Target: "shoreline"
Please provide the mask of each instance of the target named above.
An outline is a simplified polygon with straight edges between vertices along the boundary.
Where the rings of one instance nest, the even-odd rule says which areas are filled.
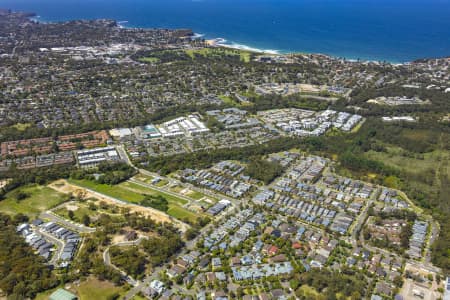
[[[301,50],[287,51],[276,49],[266,49],[253,47],[251,44],[237,42],[220,37],[208,38],[206,34],[193,31],[195,35],[190,38],[193,39],[205,38],[205,41],[212,46],[221,47],[258,53],[272,55],[288,55],[292,54],[315,55],[322,55],[337,59],[344,59],[351,62],[371,63],[388,63],[394,65],[402,65],[411,63],[418,60],[427,59],[436,59],[450,57],[450,56],[434,57],[423,57],[410,60],[404,60],[404,61],[388,59],[376,59],[356,57],[351,55],[339,55],[317,52],[310,52]],[[165,28],[163,27],[147,27],[130,25],[128,20],[119,21],[114,19],[110,19],[117,23],[117,27],[123,29],[146,29]],[[56,20],[50,21],[43,19],[41,15],[36,15],[29,18],[32,21],[44,24],[50,23],[67,22],[73,20]],[[94,19],[77,19],[80,20],[96,20]],[[170,28],[173,29],[180,29],[178,28]]]
[[[295,51],[287,51],[271,49],[264,49],[256,48],[243,44],[233,42],[229,42],[223,38],[214,38],[205,40],[208,45],[214,47],[221,47],[252,52],[262,54],[283,56],[284,55],[315,55],[326,56],[335,59],[344,59],[350,62],[373,63],[388,63],[394,65],[402,65],[411,63],[416,60],[408,61],[380,60],[372,59],[356,58],[349,56],[340,56],[324,53],[315,52]]]
[[[206,43],[211,46],[230,48],[231,49],[243,50],[251,52],[259,53],[263,54],[280,55],[287,55],[292,53],[286,53],[279,51],[281,50],[255,48],[247,45],[233,42],[227,42],[229,41],[223,38],[216,38],[214,39],[210,39],[206,40]]]

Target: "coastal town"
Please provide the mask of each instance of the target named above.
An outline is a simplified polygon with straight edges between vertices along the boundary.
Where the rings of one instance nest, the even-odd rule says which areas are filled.
[[[317,54],[269,54],[227,48],[195,37],[191,30],[147,29],[122,28],[113,20],[72,21],[57,23],[39,23],[28,13],[0,10],[0,275],[0,296],[9,299],[216,299],[318,299],[425,300],[450,299],[450,265],[448,259],[448,225],[449,136],[450,58],[426,59],[402,64],[350,60]]]

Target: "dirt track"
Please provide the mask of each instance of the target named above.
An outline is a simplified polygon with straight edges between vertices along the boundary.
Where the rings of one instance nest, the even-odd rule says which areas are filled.
[[[83,194],[84,198],[94,198],[107,203],[115,206],[128,208],[132,212],[137,212],[150,217],[158,222],[168,222],[173,223],[178,226],[180,230],[185,231],[189,226],[180,221],[176,220],[164,213],[155,209],[141,206],[133,204],[129,204],[113,200],[113,198],[108,196],[103,196],[99,193],[93,192],[85,188],[70,184],[65,179],[60,179],[47,186],[59,192],[66,194],[72,193],[74,195]]]

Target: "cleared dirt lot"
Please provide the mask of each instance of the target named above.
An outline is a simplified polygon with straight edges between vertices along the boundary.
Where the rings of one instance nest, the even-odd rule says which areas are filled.
[[[121,201],[117,201],[111,197],[95,192],[91,192],[90,190],[77,186],[73,185],[69,183],[66,180],[62,179],[54,182],[47,186],[59,192],[66,194],[72,193],[74,195],[78,195],[82,194],[84,198],[94,198],[107,203],[115,206],[128,208],[132,212],[137,212],[150,217],[158,222],[168,222],[173,223],[178,226],[180,230],[185,231],[188,227],[188,225],[177,220],[162,212],[152,208],[143,207],[138,205],[125,203]]]

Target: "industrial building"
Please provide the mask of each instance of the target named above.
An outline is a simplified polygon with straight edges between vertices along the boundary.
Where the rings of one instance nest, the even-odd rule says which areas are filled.
[[[110,146],[109,147],[97,148],[77,151],[77,159],[79,166],[85,168],[94,167],[98,165],[99,163],[107,161],[117,161],[121,160],[120,156],[114,147]]]
[[[151,124],[149,124],[147,125],[134,128],[134,132],[137,138],[141,139],[145,139],[158,138],[162,136],[162,135],[158,129],[153,125]]]
[[[202,123],[197,115],[192,114],[185,117],[180,117],[163,123],[157,126],[158,130],[163,137],[191,136],[197,135],[198,134],[205,133],[210,131],[203,122]]]

